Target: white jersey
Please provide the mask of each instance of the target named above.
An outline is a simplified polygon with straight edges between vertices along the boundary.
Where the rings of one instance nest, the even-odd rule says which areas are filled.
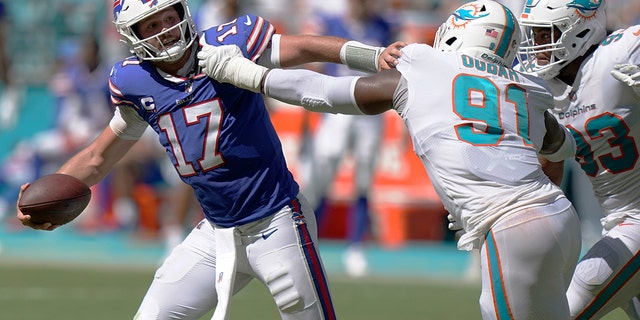
[[[404,48],[397,68],[403,75],[402,86],[408,86],[406,105],[396,99],[394,106],[404,121],[413,139],[414,150],[421,159],[439,196],[448,212],[462,222],[466,233],[458,242],[458,249],[467,250],[478,245],[491,226],[501,217],[506,217],[521,210],[546,205],[564,197],[561,189],[551,182],[541,169],[537,153],[540,149],[546,131],[543,113],[554,103],[543,80],[455,52],[440,52],[425,44],[413,44]]]
[[[573,134],[577,144],[576,159],[592,183],[595,194],[606,216],[601,222],[607,231],[626,216],[640,217],[640,137],[640,99],[630,87],[612,77],[610,72],[616,64],[640,64],[640,25],[623,30],[619,30],[608,36],[592,55],[584,61],[572,87],[568,86],[559,80],[553,79],[548,81],[556,100],[556,106],[554,113],[560,122],[568,127]]]

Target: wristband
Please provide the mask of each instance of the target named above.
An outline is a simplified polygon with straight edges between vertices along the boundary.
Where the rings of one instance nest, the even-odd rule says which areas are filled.
[[[371,46],[355,41],[348,41],[341,47],[340,54],[340,59],[342,63],[346,65],[349,69],[373,73],[377,73],[379,69],[378,61],[380,56],[384,49],[383,47],[377,47]]]

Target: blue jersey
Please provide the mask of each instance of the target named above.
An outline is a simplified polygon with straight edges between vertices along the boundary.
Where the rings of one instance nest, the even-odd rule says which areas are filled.
[[[262,95],[215,81],[198,70],[191,77],[183,78],[174,77],[160,71],[149,62],[130,57],[116,64],[110,76],[112,101],[121,108],[132,107],[158,133],[159,139],[183,181],[192,186],[207,218],[218,226],[229,227],[245,224],[274,214],[296,197],[299,187],[287,167],[281,144],[268,114]],[[261,17],[247,15],[205,31],[199,37],[199,45],[206,43],[212,45],[234,44],[240,47],[245,57],[256,61],[270,44],[276,28]]]

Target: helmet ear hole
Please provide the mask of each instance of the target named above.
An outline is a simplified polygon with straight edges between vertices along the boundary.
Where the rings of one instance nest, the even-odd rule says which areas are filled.
[[[576,35],[577,38],[581,38],[581,39],[585,38],[588,33],[592,31],[590,29],[586,29]]]
[[[457,37],[453,37],[449,38],[446,42],[445,40],[445,43],[450,46],[457,40]]]

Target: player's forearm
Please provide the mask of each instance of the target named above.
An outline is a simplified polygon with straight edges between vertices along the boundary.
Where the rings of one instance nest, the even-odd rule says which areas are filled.
[[[118,138],[108,126],[95,141],[75,155],[59,168],[57,172],[67,174],[75,177],[81,180],[85,183],[90,186],[94,185],[103,180],[113,167],[135,143],[135,140],[126,140]]]
[[[332,36],[315,36],[311,35],[291,36],[282,35],[279,40],[280,56],[279,58],[281,67],[289,67],[314,62],[327,62],[343,64],[351,69],[366,72],[375,73],[380,70],[381,66],[387,66],[384,58],[380,58],[386,48],[381,47],[371,46],[360,42]],[[394,60],[391,54],[397,52],[391,49],[388,53],[387,59]],[[398,50],[399,46],[393,47]]]
[[[322,62],[341,63],[340,56],[340,49],[348,39],[328,36],[302,35],[282,35],[280,39],[280,63],[282,67],[290,67],[312,62]]]
[[[91,186],[96,184],[104,178],[108,172],[102,167],[103,159],[99,157],[90,149],[84,149],[66,162],[65,164],[58,169],[57,173],[67,174],[76,177],[88,185]]]

